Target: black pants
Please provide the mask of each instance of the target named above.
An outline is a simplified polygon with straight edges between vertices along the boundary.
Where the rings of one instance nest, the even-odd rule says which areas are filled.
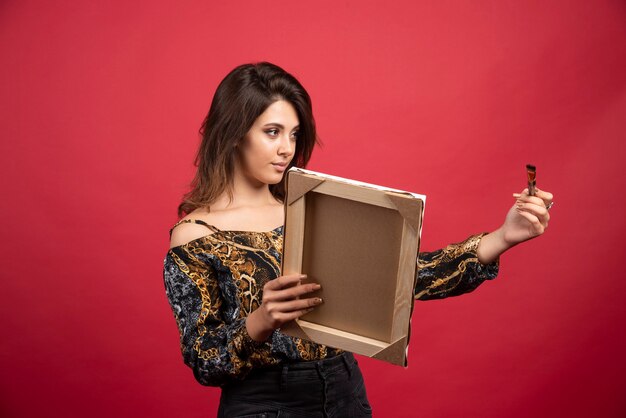
[[[222,418],[241,417],[251,418],[256,417],[371,417],[372,412],[366,393],[363,378],[357,362],[351,353],[345,353],[339,356],[324,360],[289,364],[275,368],[253,371],[242,381],[233,383],[222,388],[218,417]]]

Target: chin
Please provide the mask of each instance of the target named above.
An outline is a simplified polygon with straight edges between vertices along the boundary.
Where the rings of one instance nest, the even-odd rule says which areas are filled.
[[[281,182],[283,178],[282,174],[281,176],[276,178],[276,177],[273,178],[269,181],[267,183],[272,185],[277,184]]]
[[[277,184],[281,182],[283,178],[283,174],[273,175],[260,176],[256,177],[257,180],[265,184],[272,185]]]

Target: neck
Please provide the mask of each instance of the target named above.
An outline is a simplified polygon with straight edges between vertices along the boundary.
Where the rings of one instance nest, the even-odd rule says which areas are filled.
[[[247,177],[243,174],[241,169],[237,166],[234,171],[234,175],[232,185],[233,200],[229,202],[229,197],[227,192],[223,193],[221,197],[216,200],[211,206],[217,209],[222,209],[242,207],[253,207],[264,206],[277,203],[276,199],[272,195],[268,184]]]

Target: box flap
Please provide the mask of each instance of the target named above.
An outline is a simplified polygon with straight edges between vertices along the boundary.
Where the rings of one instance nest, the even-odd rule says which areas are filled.
[[[387,347],[381,350],[372,356],[370,357],[377,359],[389,362],[393,364],[406,366],[407,350],[407,337],[405,336],[392,343]]]
[[[287,205],[291,205],[305,194],[312,190],[325,181],[323,178],[315,178],[307,175],[293,176],[290,170],[288,179],[289,185],[288,184],[289,189]]]
[[[423,201],[412,197],[409,195],[402,195],[395,193],[386,192],[385,195],[395,206],[399,212],[416,231],[420,232],[421,217]]]

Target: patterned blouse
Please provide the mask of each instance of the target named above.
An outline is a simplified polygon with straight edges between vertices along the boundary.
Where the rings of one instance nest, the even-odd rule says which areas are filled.
[[[164,278],[166,293],[178,326],[183,360],[192,370],[197,381],[203,385],[220,386],[236,379],[242,379],[254,368],[268,367],[285,362],[318,360],[338,355],[341,350],[285,335],[276,330],[266,342],[253,341],[246,331],[245,318],[262,303],[262,288],[266,282],[279,276],[283,241],[283,226],[268,232],[222,231],[199,220],[182,220],[176,224],[191,222],[203,225],[212,230],[211,234],[170,249],[164,259]],[[433,252],[423,252],[418,255],[417,284],[414,298],[421,300],[445,298],[473,291],[485,280],[494,279],[498,272],[498,260],[488,265],[481,265],[475,252],[484,233]]]

